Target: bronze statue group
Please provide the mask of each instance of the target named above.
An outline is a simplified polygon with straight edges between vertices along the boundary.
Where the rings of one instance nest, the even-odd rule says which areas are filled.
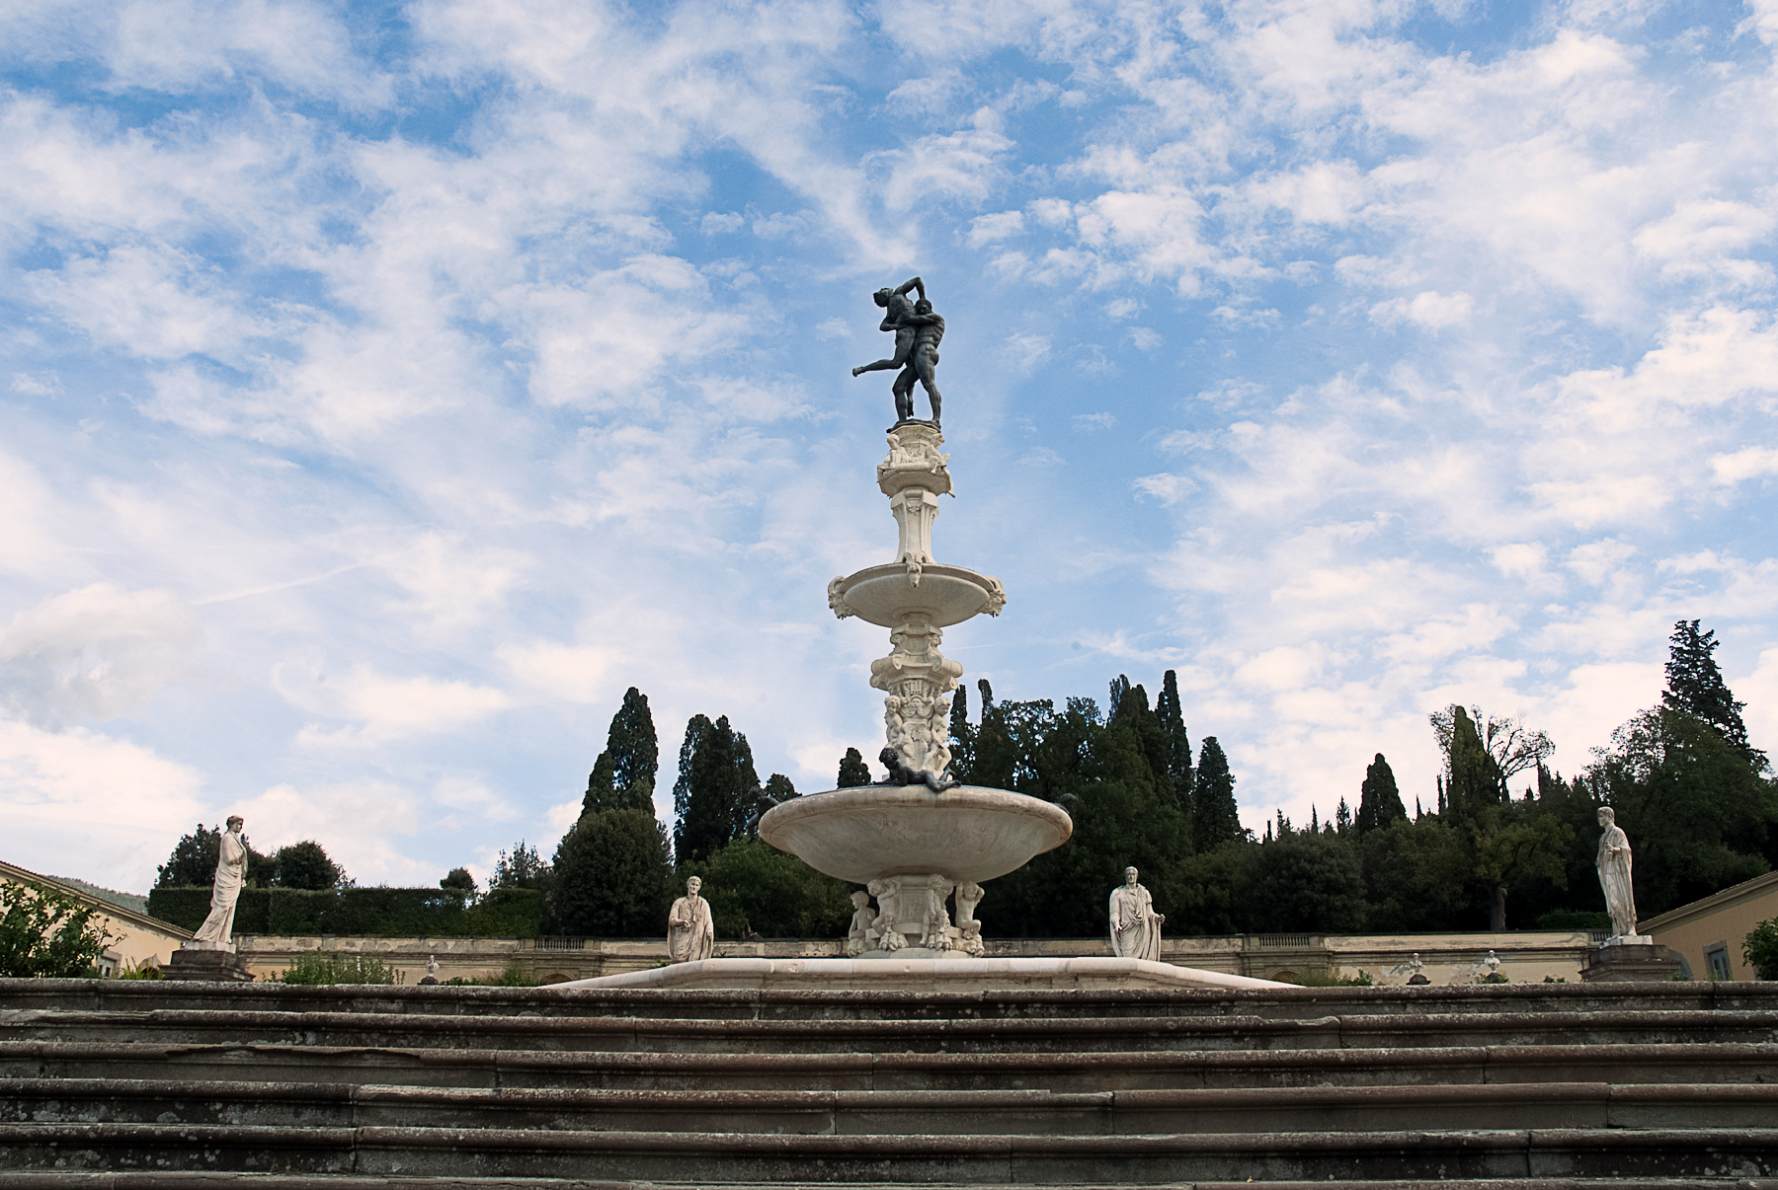
[[[880,289],[873,295],[874,302],[886,311],[878,329],[895,334],[894,356],[851,369],[854,378],[867,372],[890,370],[899,372],[892,387],[898,422],[914,419],[913,389],[916,379],[924,387],[929,400],[932,424],[939,425],[941,413],[941,397],[935,378],[940,346],[945,330],[945,319],[933,311],[921,278],[917,276],[896,287]],[[909,291],[918,293],[918,299],[909,302]]]

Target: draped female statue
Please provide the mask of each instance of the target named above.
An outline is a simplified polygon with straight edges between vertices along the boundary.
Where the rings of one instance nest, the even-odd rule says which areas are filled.
[[[241,835],[245,819],[235,814],[226,820],[226,830],[220,837],[218,862],[214,878],[211,906],[208,914],[194,935],[193,942],[203,944],[193,949],[233,950],[232,932],[239,895],[244,885],[247,866],[247,847]]]
[[[1632,877],[1632,852],[1624,831],[1615,824],[1615,812],[1610,806],[1598,809],[1597,822],[1602,829],[1596,859],[1596,868],[1611,919],[1613,937],[1632,937],[1636,935],[1637,918],[1634,901]]]

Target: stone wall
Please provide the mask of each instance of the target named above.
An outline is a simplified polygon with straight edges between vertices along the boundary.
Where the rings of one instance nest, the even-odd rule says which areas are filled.
[[[1253,935],[1164,939],[1162,960],[1200,969],[1289,981],[1349,979],[1365,973],[1377,984],[1401,984],[1407,975],[1388,973],[1418,954],[1426,977],[1436,985],[1473,982],[1491,950],[1500,961],[1500,971],[1513,983],[1536,983],[1548,978],[1577,982],[1582,957],[1596,943],[1588,931],[1529,931],[1494,933],[1328,936],[1311,934]],[[240,952],[257,978],[264,979],[285,970],[299,953],[321,950],[371,955],[393,966],[399,983],[415,984],[425,975],[428,956],[437,958],[439,979],[491,980],[512,964],[534,981],[557,982],[648,969],[667,962],[666,941],[562,938],[514,939],[394,938],[246,935],[237,939]],[[716,957],[789,958],[840,957],[844,950],[839,940],[788,940],[719,942]],[[1105,939],[990,940],[988,954],[994,957],[1069,957],[1110,953]]]

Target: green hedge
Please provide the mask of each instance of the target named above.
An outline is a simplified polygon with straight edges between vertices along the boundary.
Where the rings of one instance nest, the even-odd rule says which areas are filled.
[[[236,903],[235,934],[374,936],[379,937],[534,937],[539,935],[543,908],[542,892],[523,889],[498,890],[469,906],[462,891],[433,888],[356,888],[316,891],[270,888],[245,888]],[[208,914],[211,889],[202,887],[170,887],[150,891],[148,913],[194,931]]]

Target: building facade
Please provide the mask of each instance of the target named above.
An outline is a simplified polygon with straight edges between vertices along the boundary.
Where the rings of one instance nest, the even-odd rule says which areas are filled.
[[[1778,871],[1769,872],[1639,923],[1639,929],[1679,955],[1689,979],[1752,980],[1758,977],[1743,956],[1742,948],[1746,937],[1760,922],[1778,917]]]

